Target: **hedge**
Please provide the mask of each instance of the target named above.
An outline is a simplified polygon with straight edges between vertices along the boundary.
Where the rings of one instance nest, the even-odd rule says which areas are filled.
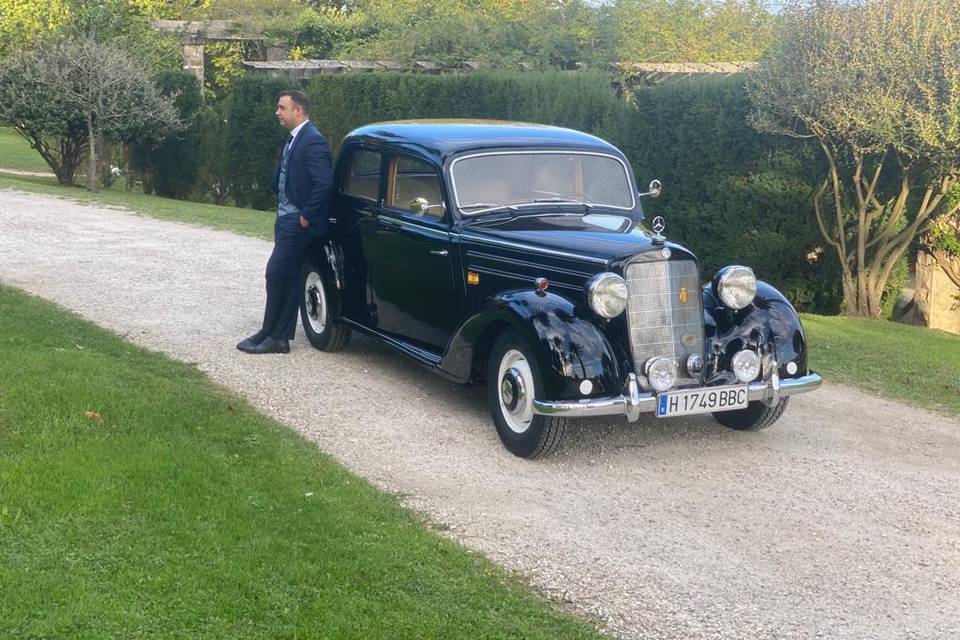
[[[161,73],[156,80],[161,94],[167,96],[173,95],[179,118],[187,125],[185,129],[169,137],[159,144],[140,143],[131,148],[132,169],[142,177],[145,192],[171,198],[186,199],[193,195],[203,161],[203,148],[200,129],[197,120],[202,104],[200,85],[194,74],[179,71]]]

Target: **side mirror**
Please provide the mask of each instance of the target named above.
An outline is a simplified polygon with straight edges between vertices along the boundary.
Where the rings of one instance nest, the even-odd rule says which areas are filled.
[[[417,197],[409,202],[408,207],[409,211],[415,215],[420,216],[426,215],[430,210],[439,208],[442,212],[445,208],[443,204],[431,205],[429,203],[424,197]]]
[[[657,179],[655,179],[650,182],[647,192],[637,194],[641,197],[649,196],[653,198],[657,198],[661,195],[662,189],[662,183]]]

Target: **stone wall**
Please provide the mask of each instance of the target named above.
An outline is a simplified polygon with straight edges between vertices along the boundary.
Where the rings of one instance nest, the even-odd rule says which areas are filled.
[[[960,290],[946,274],[933,256],[921,250],[917,255],[915,301],[918,324],[960,335],[960,309],[955,308],[958,302],[955,296],[960,296]]]

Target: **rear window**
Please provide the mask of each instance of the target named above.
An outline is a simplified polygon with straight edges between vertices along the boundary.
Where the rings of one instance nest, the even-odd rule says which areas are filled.
[[[343,191],[348,194],[365,198],[376,201],[379,194],[381,155],[377,152],[367,151],[358,151],[353,154],[350,165],[344,180]]]

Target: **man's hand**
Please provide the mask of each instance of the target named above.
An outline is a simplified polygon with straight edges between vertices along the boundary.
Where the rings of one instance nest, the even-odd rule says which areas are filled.
[[[300,224],[302,228],[306,228],[309,227],[310,223],[303,215],[300,215]]]

